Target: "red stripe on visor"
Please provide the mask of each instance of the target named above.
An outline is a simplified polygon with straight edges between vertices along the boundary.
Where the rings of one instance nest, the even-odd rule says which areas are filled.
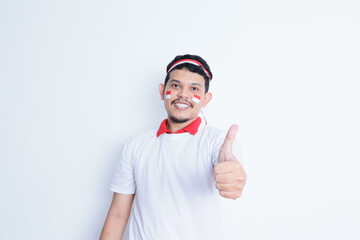
[[[199,62],[195,60],[191,59],[184,59],[180,60],[176,62],[172,65],[171,66],[167,72],[168,73],[175,67],[179,65],[184,63],[188,63],[192,64],[196,66],[200,66],[202,68],[209,79],[210,80],[211,80],[211,76],[210,74],[203,65]]]

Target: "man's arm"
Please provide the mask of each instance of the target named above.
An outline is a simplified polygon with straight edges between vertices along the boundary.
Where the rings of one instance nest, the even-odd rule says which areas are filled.
[[[112,202],[110,207],[101,233],[100,240],[121,240],[123,236],[129,216],[132,204],[134,198],[134,194],[124,194],[114,193]]]

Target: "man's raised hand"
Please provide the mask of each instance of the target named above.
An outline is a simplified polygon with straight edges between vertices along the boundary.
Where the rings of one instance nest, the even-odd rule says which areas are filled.
[[[238,129],[238,125],[232,125],[228,131],[223,144],[220,149],[218,159],[218,164],[214,168],[215,177],[216,183],[216,187],[219,191],[220,195],[226,198],[235,199],[240,197],[243,189],[246,182],[247,177],[245,171],[240,163],[232,153],[232,146],[236,136]]]

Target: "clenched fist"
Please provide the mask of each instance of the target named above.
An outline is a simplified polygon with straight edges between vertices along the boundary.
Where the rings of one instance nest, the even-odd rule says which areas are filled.
[[[232,125],[229,130],[227,134],[223,144],[220,149],[218,159],[218,164],[214,168],[215,177],[216,183],[216,187],[219,191],[220,195],[225,198],[236,199],[240,197],[243,189],[246,182],[247,177],[245,172],[241,164],[232,153],[232,145],[237,133],[238,129],[238,125]]]

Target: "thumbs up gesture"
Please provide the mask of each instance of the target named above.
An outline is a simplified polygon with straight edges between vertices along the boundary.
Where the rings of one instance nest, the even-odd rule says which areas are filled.
[[[245,172],[241,164],[232,153],[232,146],[238,130],[238,125],[232,125],[229,129],[223,144],[220,149],[218,159],[218,164],[214,168],[215,177],[216,183],[216,187],[219,191],[219,193],[222,197],[232,199],[236,199],[240,197],[243,189],[246,182],[247,177]]]

